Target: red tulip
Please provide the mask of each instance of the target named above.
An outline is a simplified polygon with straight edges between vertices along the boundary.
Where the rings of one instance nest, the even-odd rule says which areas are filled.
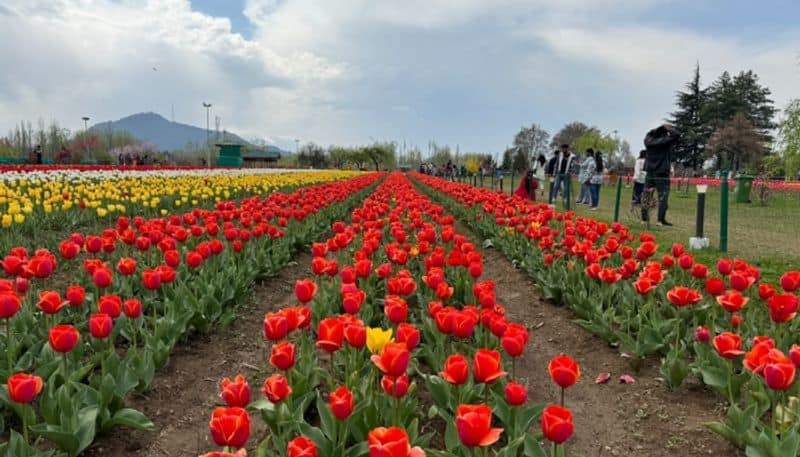
[[[741,272],[734,272],[729,276],[730,286],[737,291],[743,291],[747,288],[754,283],[755,279]]]
[[[489,446],[498,441],[503,430],[502,428],[491,428],[492,415],[492,411],[486,404],[471,405],[463,404],[458,406],[456,413],[456,425],[459,437],[461,441],[465,446],[472,447],[482,447]]]
[[[685,249],[684,245],[678,243],[674,243],[672,246],[671,251],[673,257],[678,258],[679,258],[684,255],[685,251]],[[681,267],[685,269],[689,267]]]
[[[127,299],[123,304],[123,310],[126,316],[130,319],[135,319],[142,315],[142,303],[137,299]]]
[[[200,457],[247,457],[247,451],[244,447],[233,453],[216,451],[200,455]]]
[[[800,289],[800,271],[790,271],[783,274],[780,279],[780,284],[782,288],[785,292],[790,293]]]
[[[329,399],[328,399],[331,410],[333,414],[338,420],[343,421],[347,419],[352,414],[354,406],[354,397],[351,391],[350,391],[344,386],[340,386],[339,388],[329,394]]]
[[[158,290],[161,286],[161,276],[157,269],[147,269],[142,272],[142,283],[145,288],[149,290]]]
[[[360,349],[364,347],[366,343],[366,328],[360,320],[357,320],[353,322],[345,324],[344,331],[344,338],[351,347]]]
[[[505,397],[508,404],[512,406],[519,406],[524,404],[527,400],[527,389],[524,385],[518,384],[514,382],[509,382],[506,386],[504,390]]]
[[[350,284],[355,283],[357,277],[355,268],[350,266],[342,267],[340,274],[342,281],[342,283],[346,284]]]
[[[705,291],[710,295],[717,297],[721,295],[725,292],[725,284],[723,280],[719,278],[707,278],[705,286]]]
[[[791,348],[790,349],[789,354],[790,358],[796,367],[800,367],[800,348],[797,344],[793,344]]]
[[[262,388],[262,392],[269,401],[276,404],[287,398],[292,392],[292,388],[289,386],[287,378],[282,374],[274,374],[266,379]]]
[[[666,293],[667,298],[674,306],[681,307],[698,303],[702,300],[702,295],[697,290],[681,286],[676,286]]]
[[[736,290],[731,290],[717,297],[717,302],[727,311],[731,313],[735,313],[740,311],[747,303],[749,299]]]
[[[745,353],[741,349],[741,336],[729,332],[725,332],[714,337],[713,341],[713,345],[721,357],[728,359],[735,359]]]
[[[96,287],[101,288],[105,288],[109,287],[112,283],[113,275],[110,269],[103,267],[105,268],[97,268],[92,274],[92,280]]]
[[[478,349],[473,360],[473,374],[476,382],[490,384],[507,374],[507,372],[502,371],[501,354],[497,351],[485,349]]]
[[[696,341],[703,343],[709,342],[710,338],[710,333],[709,329],[705,326],[700,326],[696,328],[694,336]]]
[[[471,337],[475,327],[476,327],[478,320],[477,314],[468,312],[467,313],[466,309],[455,313],[452,322],[452,333],[455,337],[462,338],[467,338]]]
[[[385,374],[393,376],[400,376],[406,372],[410,359],[410,353],[404,343],[388,342],[384,346],[380,354],[371,356],[372,362]]]
[[[283,341],[272,346],[271,353],[269,361],[271,365],[279,370],[284,371],[288,370],[293,367],[295,360],[295,348],[294,344],[288,341]]]
[[[366,298],[366,293],[362,290],[356,290],[358,291],[347,292],[342,294],[342,302],[345,313],[355,315],[360,311],[361,306]]]
[[[681,254],[683,255],[678,256],[678,263],[681,268],[685,270],[691,269],[694,263],[694,257],[689,254]]]
[[[381,380],[381,387],[387,395],[397,398],[402,398],[407,393],[409,386],[409,380],[407,374],[403,374],[403,375],[395,377],[387,375],[384,375]]]
[[[731,317],[731,325],[733,329],[737,328],[744,322],[744,318],[741,315],[737,314],[733,314]]]
[[[467,381],[469,373],[469,367],[467,359],[462,354],[455,354],[448,357],[445,362],[444,371],[440,372],[438,375],[448,382],[455,385],[459,385],[463,384]]]
[[[85,290],[82,286],[78,285],[69,285],[66,291],[65,297],[71,306],[75,307],[79,307],[84,303],[86,294]]]
[[[118,272],[124,276],[129,276],[134,274],[136,270],[137,266],[137,261],[131,258],[124,257],[119,260],[116,267]]]
[[[708,270],[707,266],[701,263],[697,263],[692,266],[691,273],[692,277],[699,279],[705,279],[708,275]]]
[[[54,291],[44,291],[39,293],[39,300],[36,305],[45,313],[50,315],[57,314],[68,302],[63,301],[59,293]]]
[[[555,357],[551,360],[548,366],[548,371],[553,381],[562,388],[568,388],[577,383],[580,377],[580,368],[577,362],[569,356],[561,354]]]
[[[634,281],[633,284],[634,288],[638,294],[642,295],[646,295],[653,291],[656,287],[656,285],[646,277],[641,277]]]
[[[792,361],[788,358],[778,349],[772,349],[763,370],[763,376],[768,387],[773,390],[785,391],[791,387],[795,378],[796,368]]]
[[[319,348],[330,353],[338,351],[342,346],[344,338],[344,325],[339,319],[330,317],[320,321],[317,328],[318,338],[316,345]]]
[[[776,291],[774,287],[770,284],[761,283],[758,288],[759,296],[762,300],[766,300],[775,295]]]
[[[249,384],[243,375],[238,374],[233,381],[226,377],[222,379],[219,386],[220,388],[220,396],[229,407],[237,407],[244,408],[250,403],[251,391]]]
[[[186,263],[190,269],[195,269],[199,268],[202,264],[204,260],[203,256],[199,252],[195,251],[189,251],[185,257]]]
[[[317,448],[315,442],[304,436],[299,436],[289,441],[287,448],[287,457],[317,457]]]
[[[721,275],[726,276],[732,273],[733,269],[733,264],[730,259],[720,259],[717,263],[717,270]]]
[[[385,427],[378,427],[369,432],[367,439],[369,452],[369,457],[425,457],[425,453],[421,448],[417,447],[411,448],[408,436],[404,430],[397,427],[383,428]]]
[[[286,316],[280,313],[269,312],[265,314],[263,322],[263,330],[265,338],[271,341],[279,341],[283,339],[287,336],[289,329],[289,323]]]
[[[417,328],[410,324],[406,323],[402,323],[397,326],[396,338],[397,342],[401,343],[405,343],[408,350],[412,350],[417,347],[420,341],[420,332]]]
[[[116,295],[104,295],[99,298],[98,304],[98,308],[99,312],[107,314],[113,319],[119,317],[122,312],[122,301],[120,297]]]
[[[80,334],[75,327],[65,324],[57,325],[50,329],[49,334],[49,342],[52,349],[57,352],[62,353],[70,352],[77,344],[80,338]]]
[[[11,376],[7,379],[7,387],[9,399],[14,402],[25,404],[33,402],[43,388],[43,380],[38,376],[25,373],[18,373]]]
[[[501,345],[508,355],[512,357],[517,357],[521,356],[529,339],[529,334],[527,329],[520,324],[512,323],[506,329],[501,338]]]
[[[113,320],[108,314],[102,313],[92,315],[89,319],[89,325],[90,333],[94,338],[101,339],[107,338],[111,334],[113,327]]]
[[[247,411],[239,407],[218,407],[213,412],[209,425],[212,437],[215,443],[219,446],[228,446],[236,448],[244,447],[250,435],[250,419]]]
[[[777,323],[783,323],[792,319],[797,315],[799,296],[789,293],[784,294],[774,295],[767,300],[771,319]]]
[[[21,299],[15,292],[6,290],[0,292],[0,319],[8,319],[17,314],[21,308]]]
[[[175,270],[171,266],[167,265],[161,265],[156,268],[160,278],[160,282],[163,284],[168,284],[174,281],[177,275]]]
[[[556,405],[549,405],[543,410],[541,418],[541,427],[545,438],[557,444],[561,444],[568,440],[572,435],[574,431],[573,417],[571,412],[567,409]]]
[[[408,313],[408,306],[405,300],[396,295],[386,295],[384,302],[384,312],[389,321],[396,324],[403,322],[407,319]]]
[[[296,281],[295,286],[295,294],[298,300],[302,303],[307,303],[311,301],[317,292],[318,288],[316,284],[312,280],[308,279],[305,279]]]
[[[18,276],[14,281],[14,287],[17,293],[21,295],[26,295],[30,287],[29,279],[21,276]]]
[[[376,270],[376,274],[377,274],[379,278],[384,279],[389,278],[392,274],[392,264],[387,262],[388,263],[381,264]]]

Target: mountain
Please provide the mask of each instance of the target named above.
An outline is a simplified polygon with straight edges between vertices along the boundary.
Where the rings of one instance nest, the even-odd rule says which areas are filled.
[[[162,151],[172,151],[184,149],[188,143],[194,143],[197,147],[205,144],[207,137],[206,129],[190,125],[170,121],[156,113],[149,112],[131,115],[115,121],[104,122],[93,125],[91,129],[98,132],[119,131],[126,131],[138,139],[155,144]],[[225,132],[225,141],[245,144],[249,143],[238,136],[229,132]],[[210,135],[213,142],[216,138],[216,131],[211,131]]]

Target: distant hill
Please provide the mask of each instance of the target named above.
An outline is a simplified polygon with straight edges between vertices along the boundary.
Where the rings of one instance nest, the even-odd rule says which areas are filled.
[[[99,132],[116,131],[126,131],[138,139],[155,144],[160,151],[173,151],[185,148],[188,143],[193,143],[199,146],[205,144],[207,136],[206,129],[190,125],[170,121],[156,113],[149,112],[131,115],[115,121],[109,121],[96,124],[90,128]],[[225,132],[225,140],[245,144],[250,144],[240,137],[229,132]],[[216,132],[211,130],[211,140],[215,140]]]

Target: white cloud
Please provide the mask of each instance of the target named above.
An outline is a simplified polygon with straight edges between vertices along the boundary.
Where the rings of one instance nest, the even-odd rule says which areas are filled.
[[[559,2],[540,0],[414,0],[400,1],[342,0],[245,0],[242,13],[252,24],[252,37],[233,32],[229,18],[209,16],[194,9],[188,0],[6,0],[0,10],[0,40],[11,45],[0,48],[0,59],[10,71],[0,72],[0,133],[21,119],[56,118],[76,129],[85,113],[100,121],[150,109],[167,115],[174,103],[177,120],[201,125],[206,120],[200,101],[211,101],[225,128],[253,136],[316,141],[323,144],[366,142],[370,136],[425,144],[430,139],[461,145],[461,149],[499,150],[507,144],[520,125],[536,121],[553,130],[577,118],[609,130],[618,129],[636,148],[645,129],[661,120],[672,107],[673,93],[690,77],[692,68],[699,59],[706,83],[722,71],[752,68],[771,89],[779,107],[795,94],[800,70],[796,36],[763,35],[760,40],[715,35],[708,31],[646,22],[650,9],[675,6],[676,0],[566,0]]]

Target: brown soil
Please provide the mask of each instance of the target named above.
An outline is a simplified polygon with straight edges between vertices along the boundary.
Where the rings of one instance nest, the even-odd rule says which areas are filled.
[[[546,366],[552,357],[562,352],[575,358],[581,366],[581,381],[566,392],[566,406],[573,411],[575,422],[575,433],[568,443],[569,451],[586,457],[605,456],[732,456],[743,455],[740,451],[704,427],[704,423],[720,420],[721,406],[715,394],[697,383],[686,385],[675,392],[669,392],[659,381],[658,360],[647,361],[639,373],[632,372],[625,360],[602,340],[572,322],[573,316],[569,309],[548,304],[541,299],[531,279],[512,265],[501,253],[492,248],[484,251],[484,278],[496,281],[498,302],[505,305],[510,320],[522,323],[531,330],[531,339],[526,352],[517,365],[517,374],[528,383],[530,399],[534,403],[559,401],[560,389],[549,378]],[[596,375],[607,371],[613,376],[606,385],[595,384]],[[637,381],[633,384],[621,384],[618,377],[623,374],[631,374]],[[461,233],[469,233],[461,227]]]
[[[720,419],[718,397],[696,383],[670,393],[658,380],[657,360],[648,362],[639,374],[633,373],[617,351],[572,322],[571,311],[544,302],[539,296],[531,279],[518,270],[498,251],[489,249],[485,251],[484,279],[496,280],[498,301],[505,305],[510,319],[524,324],[532,331],[529,348],[517,365],[517,373],[528,385],[532,403],[557,401],[559,391],[549,378],[546,367],[551,358],[561,352],[571,355],[581,363],[582,377],[579,383],[567,391],[566,402],[575,415],[576,431],[568,446],[570,452],[586,456],[736,456],[742,453],[703,427],[704,423]],[[217,384],[221,376],[247,375],[255,398],[260,397],[260,382],[265,376],[266,359],[261,327],[262,313],[294,302],[293,285],[295,279],[309,275],[310,256],[304,253],[276,276],[255,287],[252,298],[231,328],[218,334],[197,338],[179,347],[172,356],[168,367],[158,374],[151,390],[145,395],[131,398],[131,406],[145,412],[157,426],[154,432],[139,432],[119,429],[99,439],[87,452],[87,456],[195,457],[216,448],[209,438],[207,423],[212,409],[219,404]],[[612,380],[606,385],[596,385],[593,380],[600,372],[611,372]],[[252,419],[253,437],[264,437],[261,419]],[[618,382],[620,374],[632,374],[636,379],[636,384],[626,385]],[[426,426],[441,430],[438,424],[430,423]],[[461,227],[461,233],[470,233]]]
[[[282,269],[278,275],[255,286],[248,303],[242,307],[236,320],[229,329],[210,335],[198,337],[176,347],[166,368],[157,374],[151,389],[144,395],[132,397],[128,405],[144,412],[155,424],[154,432],[145,432],[117,429],[98,439],[85,454],[90,457],[124,456],[171,457],[194,457],[219,448],[209,439],[208,422],[214,408],[222,404],[218,394],[218,383],[221,378],[243,374],[248,378],[254,399],[261,398],[261,384],[266,377],[267,355],[262,334],[262,320],[265,312],[294,304],[294,280],[310,275],[311,254],[297,254],[294,262]],[[247,447],[256,447],[255,439],[265,435],[261,419],[252,416],[252,442]]]

